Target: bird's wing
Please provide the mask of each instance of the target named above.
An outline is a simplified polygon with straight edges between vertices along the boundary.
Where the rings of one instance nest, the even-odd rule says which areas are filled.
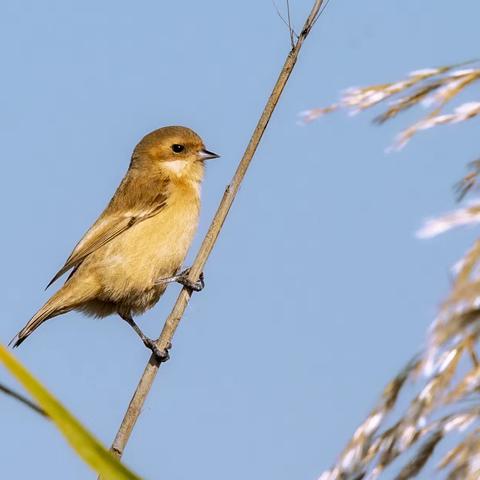
[[[71,269],[78,266],[86,257],[130,228],[139,223],[158,214],[165,207],[167,199],[165,194],[159,194],[149,204],[140,206],[125,212],[120,213],[110,212],[108,208],[99,218],[75,247],[65,264],[50,281],[46,288],[47,288],[66,272]]]

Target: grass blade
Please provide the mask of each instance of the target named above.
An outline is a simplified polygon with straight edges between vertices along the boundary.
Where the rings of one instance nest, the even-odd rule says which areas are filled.
[[[0,344],[0,360],[9,372],[18,380],[50,418],[54,423],[78,455],[91,467],[105,479],[118,480],[140,480],[140,478],[130,471],[88,431],[84,428],[78,420],[35,378],[28,371],[4,346]]]

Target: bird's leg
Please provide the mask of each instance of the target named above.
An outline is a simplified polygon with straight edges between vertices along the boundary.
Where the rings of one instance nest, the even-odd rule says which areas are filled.
[[[199,292],[205,287],[203,271],[199,276],[199,280],[195,282],[191,282],[188,278],[188,275],[190,271],[190,267],[173,276],[160,279],[155,284],[164,284],[168,283],[177,282],[186,287],[194,291]]]
[[[169,358],[168,348],[171,348],[171,343],[165,350],[160,350],[153,339],[147,337],[133,319],[131,315],[125,315],[119,313],[120,317],[128,323],[133,329],[141,339],[145,346],[152,351],[152,352],[157,358],[159,362],[166,362]]]

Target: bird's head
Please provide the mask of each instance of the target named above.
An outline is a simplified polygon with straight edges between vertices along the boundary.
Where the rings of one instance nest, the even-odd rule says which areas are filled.
[[[203,164],[205,160],[217,158],[220,156],[207,150],[202,140],[195,132],[188,128],[179,126],[168,126],[154,131],[148,134],[139,142],[134,151],[132,162],[144,166],[161,170],[161,172],[169,177],[197,177],[200,181],[203,171]]]

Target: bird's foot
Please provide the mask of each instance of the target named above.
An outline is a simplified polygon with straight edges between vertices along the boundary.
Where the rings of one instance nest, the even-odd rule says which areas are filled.
[[[205,287],[204,276],[203,272],[201,272],[197,281],[193,282],[188,279],[188,276],[190,272],[190,268],[189,267],[176,276],[178,277],[176,281],[182,285],[194,291],[199,292]]]
[[[203,272],[199,275],[199,280],[192,282],[188,277],[190,271],[190,267],[177,274],[173,276],[161,279],[156,284],[163,284],[167,283],[176,282],[196,292],[202,291],[205,285]]]
[[[134,330],[141,339],[144,344],[152,353],[157,359],[159,363],[165,362],[169,359],[169,355],[168,351],[172,346],[170,341],[163,350],[158,347],[155,341],[145,335],[135,322],[130,314],[120,314],[121,318],[123,318]]]
[[[151,350],[152,354],[155,356],[159,363],[162,363],[168,361],[170,357],[168,351],[171,347],[171,343],[164,349],[163,350],[158,347],[155,341],[147,337],[146,336],[143,340],[144,345],[150,350]]]

